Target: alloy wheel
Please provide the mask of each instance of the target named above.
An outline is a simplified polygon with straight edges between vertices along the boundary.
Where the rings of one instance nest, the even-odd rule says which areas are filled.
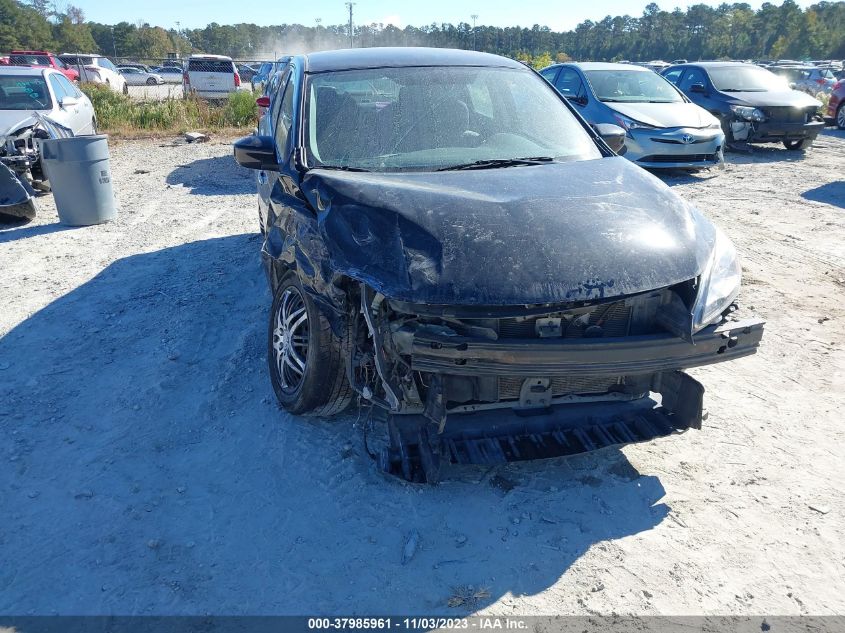
[[[275,323],[273,333],[273,346],[279,381],[283,389],[290,392],[296,391],[301,385],[305,377],[309,340],[309,327],[307,311],[303,296],[297,288],[289,287],[284,291],[275,316]]]

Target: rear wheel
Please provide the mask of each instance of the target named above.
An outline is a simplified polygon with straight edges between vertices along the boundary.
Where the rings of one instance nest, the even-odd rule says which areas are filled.
[[[837,128],[841,130],[845,130],[845,100],[842,101],[844,102],[839,104],[836,114],[836,122]]]
[[[809,139],[799,139],[801,140],[786,141],[782,142],[787,150],[795,151],[799,151],[807,149],[812,146],[813,141]]]
[[[285,276],[276,290],[271,310],[268,332],[268,362],[273,388],[280,405],[290,413],[329,416],[342,412],[351,401],[352,393],[346,377],[346,340],[335,336],[328,322],[302,287],[296,275],[290,273]]]

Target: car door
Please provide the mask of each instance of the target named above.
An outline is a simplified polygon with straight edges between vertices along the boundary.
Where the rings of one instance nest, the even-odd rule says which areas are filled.
[[[590,101],[587,95],[587,89],[584,78],[575,68],[563,66],[560,70],[554,84],[555,88],[573,105],[577,108],[580,114],[586,119],[588,123],[593,124],[597,122],[593,113],[587,107]]]
[[[271,82],[276,82],[277,88],[274,92],[270,108],[266,115],[261,119],[259,133],[274,137],[279,163],[285,162],[293,103],[293,83],[291,79],[291,68],[289,67],[282,73],[278,73],[271,78]],[[262,220],[266,218],[268,228],[275,222],[277,208],[274,204],[273,196],[274,190],[280,182],[280,172],[268,172],[261,170],[257,175],[260,203],[268,200],[268,206],[259,210]]]
[[[726,108],[730,112],[725,103],[719,98],[719,94],[715,89],[707,74],[701,67],[687,67],[679,81],[677,86],[691,101],[720,118],[724,118]],[[703,86],[703,92],[699,87]]]
[[[56,105],[55,109],[50,113],[50,117],[62,125],[72,130],[75,135],[83,131],[80,126],[79,111],[79,103],[69,104],[63,102],[69,97],[76,99],[75,94],[67,91],[65,87],[60,81],[60,75],[57,73],[49,73],[48,80],[53,93]]]
[[[67,94],[74,97],[78,100],[77,105],[75,123],[78,127],[73,128],[75,134],[87,134],[95,132],[93,123],[95,115],[91,101],[69,80],[63,74],[57,77],[60,86],[61,84]]]

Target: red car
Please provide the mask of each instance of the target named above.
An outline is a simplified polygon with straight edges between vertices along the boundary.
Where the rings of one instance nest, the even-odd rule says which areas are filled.
[[[79,72],[69,67],[56,56],[50,52],[44,51],[29,51],[17,50],[11,52],[9,56],[9,65],[39,67],[47,67],[52,68],[62,73],[71,81],[77,82],[79,78]]]
[[[826,113],[825,118],[828,123],[836,125],[841,130],[845,130],[845,79],[840,79],[833,87],[829,100]]]

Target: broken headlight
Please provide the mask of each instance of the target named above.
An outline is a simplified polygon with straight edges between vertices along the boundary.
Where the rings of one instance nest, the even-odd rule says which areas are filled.
[[[730,105],[731,109],[737,118],[749,121],[761,122],[766,120],[766,116],[760,109],[746,106]]]
[[[708,325],[718,317],[733,301],[739,293],[741,278],[741,267],[735,247],[727,236],[717,227],[713,251],[707,267],[701,275],[699,289],[693,309],[693,332],[697,331]]]

